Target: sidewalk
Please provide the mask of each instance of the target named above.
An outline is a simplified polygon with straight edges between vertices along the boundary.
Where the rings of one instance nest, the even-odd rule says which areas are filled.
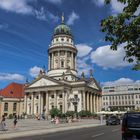
[[[40,121],[33,119],[26,119],[24,120],[20,120],[19,119],[18,124],[16,129],[13,128],[13,120],[7,120],[6,122],[8,129],[7,131],[0,131],[0,140],[8,139],[17,137],[21,137],[35,135],[40,135],[50,133],[56,132],[69,130],[74,129],[82,128],[93,127],[103,125],[102,123],[101,125],[99,120],[89,119],[80,120],[77,122],[69,123],[57,124],[53,124],[49,121],[45,120],[38,120]]]

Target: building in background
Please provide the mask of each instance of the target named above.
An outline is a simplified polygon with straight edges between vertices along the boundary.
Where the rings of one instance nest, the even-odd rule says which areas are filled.
[[[82,110],[87,110],[93,113],[93,112],[97,112],[101,110],[101,88],[93,77],[92,71],[91,70],[89,75],[90,75],[89,79],[85,78],[84,73],[82,73],[81,77],[78,77],[77,74],[78,73],[76,68],[77,54],[77,50],[74,44],[73,37],[71,30],[68,26],[64,24],[64,17],[62,17],[62,23],[55,28],[54,31],[52,38],[51,43],[48,50],[48,72],[46,75],[45,70],[46,69],[41,70],[40,73],[36,79],[29,84],[25,89],[25,98],[24,102],[25,106],[25,112],[29,115],[33,115],[45,113],[47,115],[49,114],[49,110],[50,110],[55,107],[59,108],[64,114],[68,111],[74,111],[78,112]]]
[[[0,118],[2,115],[6,115],[7,117],[11,114],[12,115],[16,114],[18,115],[22,115],[24,111],[24,85],[16,83],[10,83],[10,84],[6,86],[6,87],[1,90],[0,91]]]
[[[102,89],[102,109],[109,110],[131,110],[135,109],[135,110],[139,109],[140,111],[140,83],[133,83],[135,84],[118,85],[113,85],[103,86]]]

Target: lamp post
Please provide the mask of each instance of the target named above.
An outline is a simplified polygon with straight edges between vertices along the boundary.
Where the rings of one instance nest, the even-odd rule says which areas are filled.
[[[74,110],[76,113],[77,116],[77,110],[78,102],[81,100],[77,97],[79,96],[74,96],[74,98],[70,98],[69,100],[74,106]]]

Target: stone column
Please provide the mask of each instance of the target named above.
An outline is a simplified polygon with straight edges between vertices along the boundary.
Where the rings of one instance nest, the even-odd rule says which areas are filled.
[[[27,113],[27,94],[25,92],[24,99],[24,113],[28,114]]]
[[[68,100],[67,102],[68,98],[68,90],[65,95],[65,113],[66,113],[68,109],[67,110],[68,104]]]
[[[67,61],[67,51],[65,51],[65,61],[64,68],[68,68]]]
[[[93,113],[93,102],[92,93],[90,93],[90,112]]]
[[[76,64],[77,57],[76,59],[76,53],[75,55],[75,59],[74,62],[75,60],[74,64],[74,68],[76,71],[77,68],[77,64],[76,66],[77,62]]]
[[[56,91],[54,91],[54,106],[56,109],[57,105],[57,98]]]
[[[99,103],[98,94],[96,97],[96,107],[98,109],[96,109],[98,113]]]
[[[38,101],[39,99],[38,106],[38,113],[41,114],[41,93],[39,91],[39,97]]]
[[[34,115],[34,93],[32,93],[31,98],[32,99],[31,106],[31,114]]]
[[[89,93],[87,91],[87,109],[89,112]]]
[[[94,96],[93,99],[94,108],[94,112],[96,112],[96,107],[95,98],[95,94],[92,96]]]
[[[62,97],[63,95],[62,107],[62,112],[65,113],[65,92],[63,91]]]
[[[102,96],[98,97],[100,98],[100,110],[98,111],[101,111],[102,107]]]
[[[60,51],[58,51],[58,68],[60,68]]]
[[[41,93],[41,114],[42,114],[44,109],[43,102],[43,94],[45,93]]]
[[[48,114],[49,110],[49,99],[48,90],[46,93],[46,114]]]
[[[54,68],[54,53],[52,51],[52,64],[51,65],[53,70]]]
[[[74,53],[72,51],[72,59],[71,64],[71,68],[74,69]]]
[[[86,103],[85,100],[86,102],[85,98],[86,94],[85,96],[85,92],[82,92],[83,98],[83,110],[86,110],[86,106],[85,105]]]

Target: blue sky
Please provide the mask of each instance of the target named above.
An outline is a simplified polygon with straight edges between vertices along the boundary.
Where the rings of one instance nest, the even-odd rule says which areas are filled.
[[[89,69],[93,69],[94,73],[93,74],[97,81],[103,84],[106,84],[111,82],[116,83],[129,83],[140,82],[140,71],[131,71],[132,66],[133,65],[123,61],[124,54],[123,45],[119,46],[117,52],[112,51],[109,49],[110,43],[104,41],[104,33],[100,32],[100,20],[110,15],[115,15],[122,11],[124,6],[116,1],[118,0],[113,0],[110,5],[104,5],[104,0],[0,0],[0,57],[1,55],[0,64],[0,88],[4,87],[11,82],[15,82],[24,83],[27,77],[31,81],[38,73],[41,67],[45,65],[47,70],[47,50],[50,43],[53,31],[56,26],[60,24],[62,12],[65,16],[65,23],[69,25],[72,30],[74,37],[75,44],[79,52],[78,54],[77,63],[78,74],[80,75],[83,70],[88,77]],[[140,12],[139,8],[137,12]]]

